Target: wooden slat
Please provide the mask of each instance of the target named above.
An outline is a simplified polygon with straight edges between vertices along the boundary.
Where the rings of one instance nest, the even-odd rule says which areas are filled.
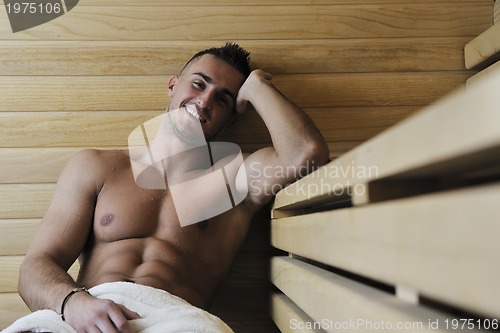
[[[79,77],[76,81],[74,77],[55,76],[39,77],[6,76],[0,78],[0,111],[112,111],[165,110],[169,101],[165,92],[168,77],[147,76],[119,77],[106,76],[100,77]],[[469,75],[465,72],[429,72],[427,73],[382,73],[354,74],[302,74],[278,75],[272,80],[278,88],[300,106],[306,108],[314,107],[405,106],[424,106],[443,96],[453,89],[464,84]]]
[[[500,34],[500,22],[490,27],[475,38],[465,46],[465,62],[466,68],[473,68],[482,64],[488,64],[497,60],[500,56],[500,40],[498,37]]]
[[[500,84],[500,72],[474,85],[456,92],[451,96],[442,100],[407,118],[400,123],[361,145],[282,191],[276,197],[274,209],[298,207],[302,205],[309,205],[315,201],[329,201],[338,196],[353,194],[352,199],[357,203],[363,203],[368,199],[362,198],[366,191],[358,196],[356,191],[347,191],[357,184],[365,184],[370,181],[391,176],[420,177],[430,176],[442,173],[455,172],[494,161],[498,161],[500,145],[500,133],[497,128],[500,120],[498,92],[497,88]],[[303,191],[306,187],[314,191]]]
[[[12,219],[41,218],[47,209],[51,200],[55,185],[53,184],[32,184],[34,185],[0,184],[0,219]]]
[[[497,286],[500,275],[500,268],[493,264],[500,249],[497,236],[500,231],[500,206],[500,183],[491,185],[405,199],[360,207],[337,210],[276,220],[272,224],[272,244],[283,250],[394,285],[401,285],[425,295],[476,313],[495,316],[500,316],[500,294]]]
[[[374,332],[375,323],[385,323],[384,330],[388,330],[389,324],[393,330],[399,328],[397,331],[432,332],[427,323],[438,320],[442,322],[446,318],[444,314],[408,303],[401,301],[392,295],[348,279],[314,266],[289,257],[274,257],[271,263],[271,279],[284,293],[316,322],[323,324],[322,328],[328,332],[335,332],[341,329],[349,331]],[[397,327],[398,324],[409,325],[411,327]],[[446,331],[442,326],[440,332]]]
[[[7,219],[9,220],[0,220],[0,255],[7,256],[24,255],[26,252],[33,235],[39,223],[39,219],[23,219],[13,220]]]
[[[21,298],[17,293],[0,293],[0,329],[4,329],[10,325],[16,320],[21,317],[28,314],[30,311]]]
[[[237,5],[241,6],[262,5],[270,4],[268,0],[214,0],[207,3],[205,0],[190,0],[188,4],[183,0],[146,0],[139,3],[135,0],[81,0],[78,5],[81,6],[97,5],[116,6],[121,6],[125,5],[130,6],[149,6],[153,5],[184,6],[232,6]],[[278,5],[309,5],[332,4],[349,4],[353,2],[346,0],[273,0],[273,4]],[[363,0],[363,3],[369,4],[371,3],[378,4],[389,3],[394,3],[394,0]],[[453,3],[470,2],[470,0],[439,0],[443,3]],[[413,0],[412,3],[434,3],[436,0]],[[487,0],[477,0],[475,2],[487,4],[492,1]],[[3,0],[0,0],[0,4],[4,4]]]
[[[76,152],[83,149],[79,147],[71,148],[0,148],[0,183],[4,184],[9,183],[19,184],[34,183],[56,183],[60,173],[67,162]],[[36,144],[34,141],[32,145]]]
[[[21,264],[24,257],[22,256],[0,256],[0,270],[2,273],[0,276],[0,294],[3,293],[17,292],[17,286],[19,274],[19,269]],[[80,267],[78,261],[72,265],[68,271],[71,276],[76,279]]]
[[[314,322],[311,318],[285,295],[281,293],[273,293],[271,297],[271,315],[274,321],[282,333],[320,333],[325,331],[320,328],[314,328],[313,324],[307,324]]]
[[[0,113],[1,124],[0,128],[4,136],[1,145],[5,147],[14,147],[87,146],[127,146],[129,134],[139,125],[163,113],[163,111],[119,112],[108,112],[26,112]]]
[[[50,156],[44,157],[44,150],[38,151],[33,149],[21,150],[7,149],[18,147],[37,147],[127,146],[129,134],[139,125],[163,113],[163,111],[131,111],[122,113],[101,111],[103,112],[16,112],[0,114],[1,123],[0,129],[5,136],[0,145],[5,148],[0,150],[0,170],[4,169],[9,174],[9,164],[13,173],[19,173],[24,171],[17,168],[24,163],[26,168],[32,163],[55,157],[54,151],[49,151]],[[389,126],[406,117],[415,111],[418,107],[373,107],[369,108],[306,108],[305,110],[317,125],[327,141],[363,141],[373,136]],[[240,117],[233,127],[216,140],[229,141],[237,143],[271,143],[270,135],[261,118],[254,112],[250,112]],[[44,173],[44,164],[37,165],[37,172]]]
[[[473,84],[473,83],[485,78],[488,77],[495,75],[499,75],[498,72],[500,72],[500,61],[497,61],[497,62],[490,66],[484,69],[467,80],[467,85]]]
[[[409,71],[460,70],[464,69],[463,58],[463,49],[470,37],[443,38],[339,39],[266,41],[244,41],[239,43],[252,52],[253,67],[258,67],[275,74],[282,73],[316,73]],[[75,41],[49,41],[41,43],[37,41],[1,41],[0,56],[3,64],[0,68],[0,75],[166,75],[179,72],[191,55],[202,49],[214,46],[223,45],[224,41]]]
[[[321,5],[273,6],[205,6],[201,7],[171,6],[143,6],[140,11],[134,6],[77,6],[70,12],[54,20],[36,27],[13,34],[5,11],[0,12],[0,39],[89,40],[187,40],[198,39],[202,40],[281,39],[355,38],[372,37],[415,37],[474,36],[485,30],[490,23],[482,18],[491,18],[492,5],[465,2],[452,6],[446,3],[366,5]]]
[[[84,110],[88,111],[97,110],[120,111],[153,110],[165,110],[168,100],[166,93],[166,89],[169,78],[158,76],[128,76],[112,77],[104,76],[92,77],[86,76],[77,78],[73,77],[48,76],[44,77],[7,76],[0,78],[0,90],[2,94],[0,98],[0,111],[75,111]]]
[[[499,23],[500,21],[500,0],[496,0],[494,6],[494,24]]]

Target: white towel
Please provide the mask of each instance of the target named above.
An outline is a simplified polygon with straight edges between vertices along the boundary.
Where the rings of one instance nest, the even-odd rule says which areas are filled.
[[[230,333],[234,332],[221,319],[203,310],[192,305],[180,298],[165,291],[147,286],[126,282],[113,282],[99,285],[90,289],[89,292],[94,296],[101,299],[109,299],[126,307],[137,313],[143,318],[129,321],[137,333],[184,333],[189,332],[198,333]],[[39,310],[19,319],[1,333],[16,333],[26,331],[64,333],[77,333],[74,329],[60,318],[59,314],[51,310]]]

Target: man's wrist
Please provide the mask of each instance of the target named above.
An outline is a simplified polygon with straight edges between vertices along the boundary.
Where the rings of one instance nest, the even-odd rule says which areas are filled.
[[[62,320],[65,321],[64,311],[67,303],[72,296],[78,292],[84,292],[88,294],[90,294],[88,290],[84,287],[77,287],[72,290],[66,295],[61,304],[61,306],[60,315]]]

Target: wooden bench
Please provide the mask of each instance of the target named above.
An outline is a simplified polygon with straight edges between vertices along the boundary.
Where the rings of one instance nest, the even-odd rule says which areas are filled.
[[[471,74],[463,65],[463,48],[470,40],[490,27],[493,5],[490,0],[469,1],[461,0],[422,0],[410,4],[406,1],[372,0],[357,1],[253,0],[182,1],[178,0],[80,0],[79,4],[68,13],[52,21],[22,32],[12,33],[3,5],[0,11],[0,187],[0,329],[28,311],[17,293],[18,268],[34,231],[48,206],[58,175],[68,159],[78,150],[90,147],[105,149],[126,147],[128,135],[132,129],[164,111],[168,103],[165,91],[169,77],[177,73],[194,51],[234,41],[253,52],[252,64],[273,73],[276,86],[307,112],[318,125],[330,147],[332,160],[338,157],[465,83]],[[276,250],[270,246],[269,210],[264,210],[258,216],[225,285],[219,293],[213,309],[238,332],[273,332],[277,329],[269,318],[268,293],[271,288],[269,258]],[[269,136],[258,116],[248,114],[221,138],[238,144],[247,152],[270,144]]]
[[[385,329],[396,328],[398,324],[411,325],[413,330],[419,330],[418,322],[425,331],[434,331],[434,322],[443,331],[466,317],[475,329],[489,325],[499,327],[500,309],[499,268],[496,264],[500,246],[496,236],[500,233],[500,101],[498,97],[500,70],[491,76],[418,113],[340,157],[278,193],[273,211],[271,244],[291,254],[273,258],[271,266],[272,282],[282,291],[273,297],[273,316],[282,332],[294,332],[294,326],[315,327],[331,333],[341,325],[353,325],[361,331],[372,331],[371,325],[384,325]]]

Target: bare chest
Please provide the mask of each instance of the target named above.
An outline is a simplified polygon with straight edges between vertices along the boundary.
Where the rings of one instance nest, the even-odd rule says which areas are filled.
[[[140,188],[135,182],[130,170],[122,170],[112,175],[106,182],[98,195],[94,215],[94,236],[97,242],[112,242],[127,239],[152,237],[172,243],[182,243],[189,245],[196,239],[202,243],[218,242],[221,237],[226,237],[225,241],[238,243],[244,237],[251,218],[241,207],[237,207],[220,215],[189,226],[182,227],[178,215],[170,190],[155,190]],[[226,239],[229,234],[232,239]]]

